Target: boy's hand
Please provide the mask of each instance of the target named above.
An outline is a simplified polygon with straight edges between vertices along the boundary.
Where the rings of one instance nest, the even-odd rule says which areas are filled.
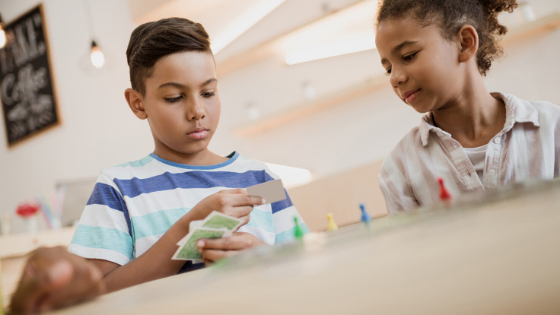
[[[202,255],[203,260],[206,265],[208,265],[221,259],[237,254],[242,250],[266,244],[250,233],[240,232],[235,232],[229,237],[214,239],[202,239],[197,242],[197,244]]]
[[[193,209],[198,212],[201,216],[205,217],[214,210],[225,214],[234,217],[244,220],[245,225],[249,220],[249,216],[253,209],[253,205],[260,205],[264,204],[263,198],[256,196],[252,196],[248,195],[245,189],[239,188],[238,189],[224,190],[207,197],[198,203]]]
[[[71,254],[63,246],[49,248],[39,248],[32,253],[27,262],[17,288],[12,298],[10,307],[13,314],[25,314],[41,312],[65,306],[92,299],[104,293],[105,289],[102,272],[91,263],[81,257]]]

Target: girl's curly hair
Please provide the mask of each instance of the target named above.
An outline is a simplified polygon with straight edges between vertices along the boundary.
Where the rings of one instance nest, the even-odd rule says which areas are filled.
[[[450,39],[465,25],[472,25],[477,31],[479,38],[479,48],[477,54],[477,64],[480,74],[484,76],[490,68],[493,60],[501,56],[503,50],[498,44],[498,37],[506,34],[507,28],[498,22],[498,14],[503,11],[512,12],[518,5],[516,0],[383,0],[380,4],[377,19],[377,25],[384,20],[409,16],[416,19],[426,26],[437,22],[441,28],[444,37]]]

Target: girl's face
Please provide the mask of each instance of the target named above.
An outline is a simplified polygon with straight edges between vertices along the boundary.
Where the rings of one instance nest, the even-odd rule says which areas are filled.
[[[390,82],[395,92],[399,98],[419,112],[424,113],[437,110],[444,107],[460,97],[464,78],[461,72],[459,57],[460,44],[443,37],[439,26],[433,23],[428,26],[423,26],[414,19],[409,17],[408,18],[388,19],[379,23],[376,37],[376,45],[381,58],[381,62],[390,78]]]

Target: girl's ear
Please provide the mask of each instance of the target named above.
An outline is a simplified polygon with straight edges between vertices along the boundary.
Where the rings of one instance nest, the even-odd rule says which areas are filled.
[[[129,88],[125,90],[125,97],[129,106],[133,112],[138,118],[143,120],[147,118],[148,116],[145,110],[143,102],[143,98],[141,94],[138,92],[130,88]]]
[[[475,58],[478,50],[479,43],[479,39],[478,34],[476,30],[473,26],[469,25],[463,25],[457,33],[457,37],[459,46],[459,62],[463,63]]]

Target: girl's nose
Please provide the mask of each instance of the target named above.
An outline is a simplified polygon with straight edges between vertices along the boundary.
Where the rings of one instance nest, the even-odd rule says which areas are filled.
[[[397,87],[401,84],[406,82],[407,81],[407,77],[404,71],[401,70],[397,68],[393,67],[393,69],[391,69],[390,80],[390,82],[393,87]]]

